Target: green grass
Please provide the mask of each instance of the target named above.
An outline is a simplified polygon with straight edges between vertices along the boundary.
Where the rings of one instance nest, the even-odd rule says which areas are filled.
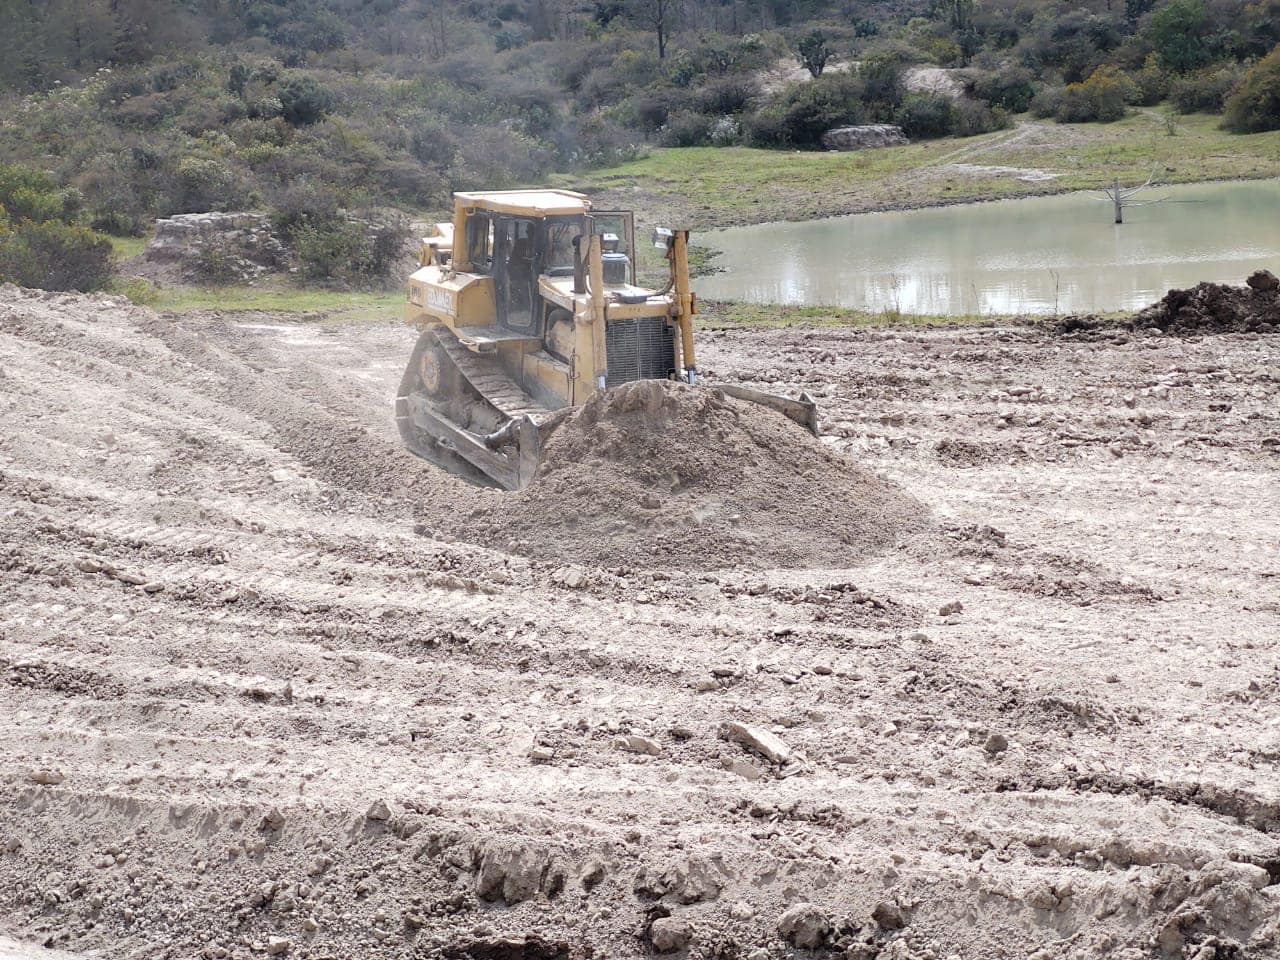
[[[1176,116],[1176,136],[1168,136],[1162,111],[1140,110],[1115,123],[1062,125],[1025,119],[1015,128],[971,138],[928,141],[903,146],[842,153],[761,150],[745,148],[658,148],[645,157],[615,167],[553,178],[554,185],[581,188],[598,195],[601,202],[637,209],[640,222],[702,228],[1022,196],[1094,188],[1117,177],[1127,183],[1140,183],[1154,170],[1164,183],[1280,176],[1280,132],[1236,136],[1219,129],[1217,115]],[[1050,181],[1026,182],[1009,173],[981,175],[954,167],[956,163],[1040,169],[1057,176]]]
[[[372,292],[346,292],[279,286],[234,286],[214,288],[176,286],[159,289],[153,305],[157,310],[181,313],[201,310],[236,311],[257,311],[278,313],[321,314],[326,319],[353,321],[399,319],[405,296],[400,290]]]
[[[148,239],[144,237],[125,237],[109,236],[113,251],[118,260],[123,260],[142,255]]]
[[[1028,318],[986,314],[937,315],[911,314],[896,310],[873,311],[835,307],[758,304],[728,301],[700,301],[696,327],[707,330],[738,329],[767,329],[791,327],[891,327],[981,325],[999,323],[1032,323]]]

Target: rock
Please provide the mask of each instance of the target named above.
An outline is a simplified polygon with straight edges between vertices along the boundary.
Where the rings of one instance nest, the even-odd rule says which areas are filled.
[[[649,932],[649,939],[657,953],[671,953],[686,949],[692,938],[692,931],[689,923],[684,917],[659,917],[652,922]]]
[[[392,809],[383,799],[379,798],[374,801],[368,809],[365,816],[368,820],[375,821],[387,821],[391,819],[393,815]]]
[[[65,780],[65,776],[59,769],[37,769],[30,772],[29,777],[32,782],[43,785],[57,785],[61,783]]]
[[[279,830],[284,826],[286,819],[283,813],[276,807],[272,807],[262,818],[261,825],[262,829]]]
[[[826,131],[821,138],[822,146],[828,150],[849,151],[868,148],[875,148],[907,144],[909,142],[901,126],[885,124],[869,124],[839,127]]]
[[[607,872],[606,866],[599,857],[590,857],[583,864],[579,877],[580,882],[584,890],[589,892],[603,881]]]
[[[555,752],[553,748],[542,746],[536,746],[530,749],[529,754],[530,759],[535,762],[547,762],[554,758]]]
[[[675,864],[664,874],[662,879],[667,888],[682,904],[690,904],[717,899],[723,887],[723,874],[711,860],[697,856],[691,856]]]
[[[994,756],[1003,752],[1008,749],[1009,743],[1007,737],[998,732],[991,732],[985,742],[983,748],[988,754]]]
[[[872,918],[880,928],[887,931],[903,929],[906,925],[906,919],[900,906],[895,901],[887,900],[878,903],[872,913]]]
[[[531,899],[543,890],[550,865],[550,851],[546,846],[528,841],[508,839],[495,839],[484,843],[480,855],[480,865],[475,881],[476,894],[482,899],[492,901],[501,899],[510,905]]]
[[[326,855],[319,855],[311,862],[306,871],[309,876],[316,877],[323,875],[332,864],[332,860]]]
[[[1270,292],[1280,289],[1280,279],[1268,270],[1263,269],[1256,272],[1247,278],[1246,282],[1249,287],[1256,291],[1263,292]]]
[[[777,931],[786,942],[796,947],[806,949],[815,949],[823,944],[831,928],[830,920],[822,909],[811,903],[799,903],[785,911],[777,921]]]
[[[737,758],[724,761],[725,770],[752,781],[760,779],[763,775],[762,771],[754,765],[747,761]]]
[[[617,743],[620,748],[629,752],[657,756],[661,755],[663,751],[662,746],[652,739],[636,735],[626,735],[618,738]]]
[[[735,722],[727,722],[720,727],[720,734],[722,738],[741,744],[758,753],[774,763],[786,763],[792,756],[791,750],[780,737],[760,727],[750,726]]]
[[[938,611],[939,616],[945,617],[957,614],[963,611],[963,605],[961,601],[955,600],[940,607]]]
[[[289,951],[292,945],[288,939],[277,937],[269,937],[267,941],[266,952],[270,955],[278,955],[283,954]]]

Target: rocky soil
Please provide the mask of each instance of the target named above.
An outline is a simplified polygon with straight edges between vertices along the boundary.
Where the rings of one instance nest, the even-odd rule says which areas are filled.
[[[390,402],[414,333],[398,326],[297,325],[266,316],[164,318],[115,300],[17,292],[0,290],[0,918],[0,931],[22,941],[114,957],[270,957],[613,958],[665,953],[702,958],[1260,958],[1280,955],[1280,481],[1280,338],[1260,333],[1172,336],[1155,329],[787,330],[704,334],[700,353],[711,377],[819,395],[829,451],[930,512],[930,549],[892,542],[798,567],[743,562],[690,568],[672,553],[597,563],[569,525],[559,534],[575,561],[445,529],[498,495],[464,486],[399,451]]]

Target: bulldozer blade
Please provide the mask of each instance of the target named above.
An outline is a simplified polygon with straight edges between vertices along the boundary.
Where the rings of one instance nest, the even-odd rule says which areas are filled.
[[[807,429],[815,436],[819,436],[817,405],[811,396],[806,392],[802,392],[799,400],[779,395],[767,393],[740,385],[714,384],[715,387],[727,395],[743,400],[760,404],[781,413]]]

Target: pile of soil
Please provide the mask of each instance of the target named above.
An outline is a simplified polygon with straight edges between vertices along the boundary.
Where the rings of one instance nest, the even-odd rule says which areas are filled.
[[[1222,284],[1202,283],[1190,289],[1169,291],[1166,296],[1134,317],[1133,326],[1137,328],[1157,327],[1166,333],[1183,334],[1246,332],[1270,332],[1280,328],[1280,279],[1270,272],[1263,269],[1250,276],[1245,287],[1236,287]]]
[[[1155,328],[1169,334],[1187,336],[1221,333],[1269,333],[1280,330],[1280,279],[1267,270],[1260,270],[1249,276],[1244,287],[1202,282],[1191,289],[1172,289],[1160,300],[1130,318],[1117,320],[1090,316],[1066,316],[1057,323],[1058,332],[1067,334],[1109,329],[1149,330]]]
[[[531,486],[469,516],[469,536],[532,556],[612,567],[636,564],[701,568],[730,566],[775,567],[808,566],[847,567],[922,533],[928,526],[926,507],[895,485],[877,477],[780,414],[762,406],[734,399],[715,389],[662,381],[641,381],[597,395],[561,422],[544,446],[544,460]]]

